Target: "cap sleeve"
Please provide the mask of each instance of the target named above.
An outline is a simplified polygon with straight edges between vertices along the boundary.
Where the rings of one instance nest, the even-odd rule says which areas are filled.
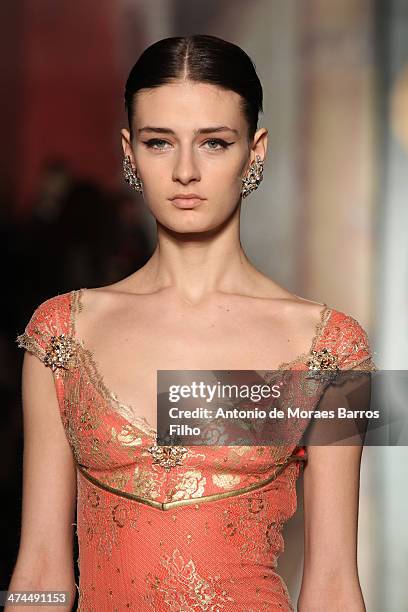
[[[18,347],[23,348],[36,356],[47,366],[51,367],[54,372],[57,367],[64,367],[64,363],[68,362],[70,355],[70,324],[69,301],[69,294],[62,294],[50,298],[40,304],[34,311],[23,333],[19,334],[16,338]]]
[[[332,350],[338,357],[338,365],[340,369],[345,370],[351,369],[369,371],[376,371],[377,368],[374,362],[373,354],[367,333],[357,320],[351,316],[336,310],[333,315],[334,319],[330,328],[330,336],[329,340]]]

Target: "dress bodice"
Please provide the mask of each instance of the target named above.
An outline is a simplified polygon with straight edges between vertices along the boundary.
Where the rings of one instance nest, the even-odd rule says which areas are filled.
[[[105,384],[93,355],[76,337],[75,319],[82,306],[80,289],[49,298],[35,310],[23,334],[17,336],[19,345],[34,353],[46,365],[52,368],[62,421],[79,471],[92,482],[116,494],[165,510],[182,505],[215,500],[257,489],[274,480],[291,462],[307,462],[307,449],[295,443],[277,446],[190,446],[184,454],[177,447],[165,448],[156,446],[156,431],[142,415],[137,416],[131,408],[120,402],[117,397]],[[309,353],[301,355],[291,362],[282,364],[279,369],[306,370],[326,363],[328,354],[336,368],[372,368],[371,354],[366,333],[354,318],[326,306],[322,309],[321,316]],[[305,397],[302,406],[311,408],[315,398]]]

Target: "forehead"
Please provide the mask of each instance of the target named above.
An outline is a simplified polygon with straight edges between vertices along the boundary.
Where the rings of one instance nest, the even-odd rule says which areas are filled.
[[[242,97],[234,91],[224,89],[215,85],[184,81],[163,85],[156,88],[142,90],[136,94],[134,102],[134,110],[133,121],[136,126],[149,125],[167,127],[177,130],[201,127],[208,125],[228,125],[238,130],[244,130],[246,125],[242,109]]]

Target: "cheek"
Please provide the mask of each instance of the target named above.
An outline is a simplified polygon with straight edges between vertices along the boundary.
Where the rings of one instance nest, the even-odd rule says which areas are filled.
[[[158,160],[154,160],[139,164],[139,171],[145,185],[146,189],[154,193],[157,193],[167,185],[168,185],[171,179],[171,173],[168,163],[162,161],[157,164]]]
[[[218,187],[220,184],[225,185],[231,185],[231,186],[240,182],[243,176],[245,167],[245,161],[241,157],[237,158],[229,158],[217,160],[217,163],[214,159],[209,163],[203,164],[202,169],[202,177],[203,182],[208,182],[215,183]]]

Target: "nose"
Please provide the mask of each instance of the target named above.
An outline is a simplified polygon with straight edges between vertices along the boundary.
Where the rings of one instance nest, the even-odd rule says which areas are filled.
[[[173,170],[173,174],[172,178],[174,182],[179,182],[183,184],[188,184],[193,181],[199,181],[201,177],[199,168],[196,160],[194,156],[194,153],[190,147],[180,148]]]

